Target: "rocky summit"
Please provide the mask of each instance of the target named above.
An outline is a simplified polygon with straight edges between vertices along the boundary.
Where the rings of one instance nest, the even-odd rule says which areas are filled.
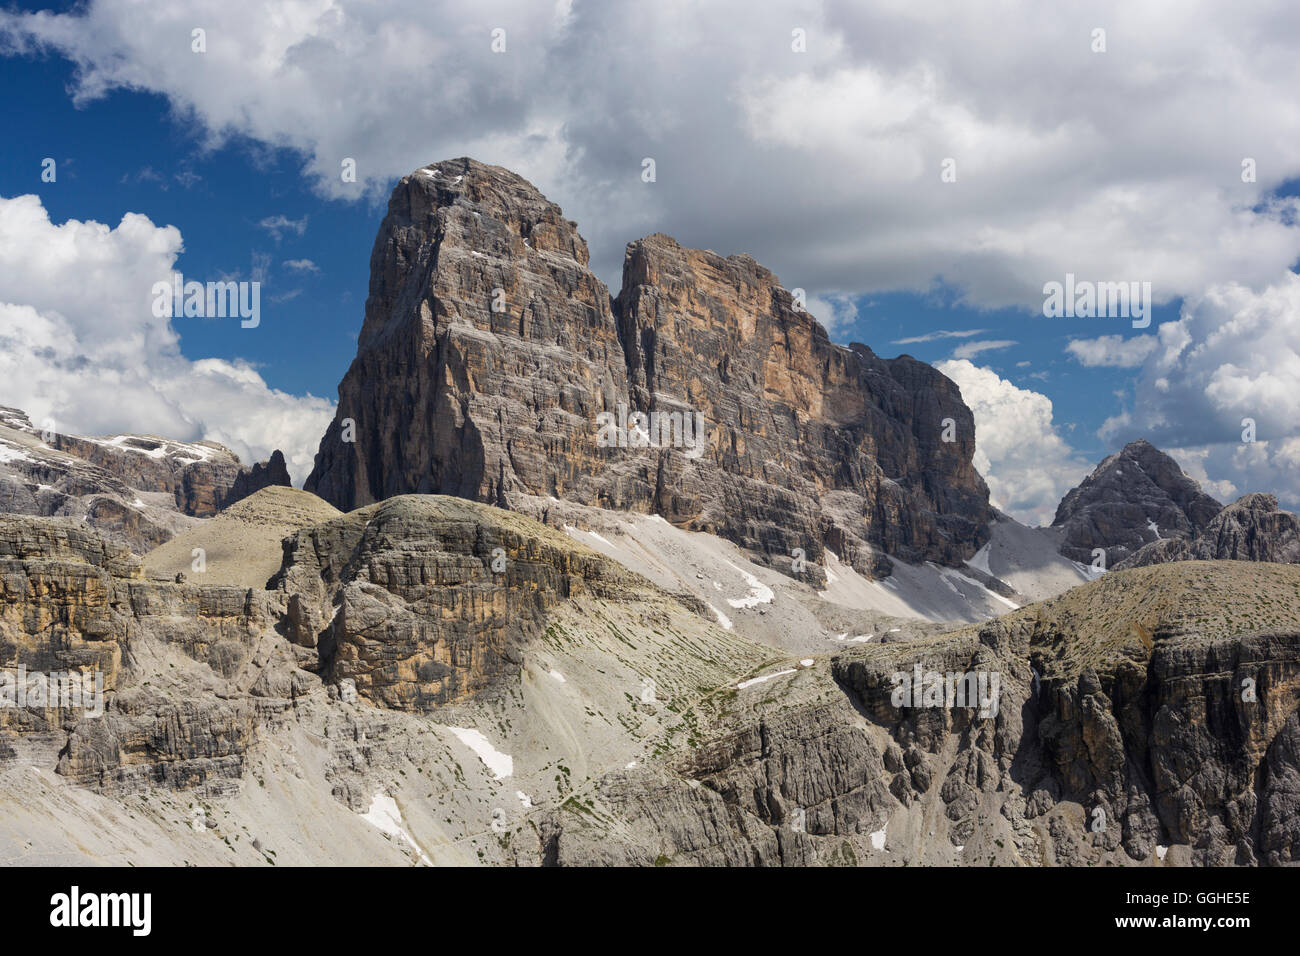
[[[1079,485],[1066,494],[1059,505],[1052,526],[1062,533],[1060,553],[1075,561],[1092,565],[1098,549],[1104,552],[1104,568],[1113,568],[1148,544],[1161,539],[1191,539],[1203,531],[1224,506],[1201,490],[1199,484],[1185,474],[1175,460],[1145,440],[1136,440],[1106,459]]]
[[[659,515],[681,528],[716,533],[784,571],[802,554],[816,570],[824,548],[875,578],[889,574],[890,557],[958,566],[986,543],[991,512],[985,483],[973,467],[974,421],[956,386],[938,371],[907,356],[883,360],[864,345],[838,346],[772,273],[747,256],[688,249],[662,234],[628,245],[621,289],[614,299],[588,267],[587,244],[559,208],[513,172],[459,158],[421,168],[396,185],[372,251],[370,288],[356,357],[340,385],[338,414],[325,435],[306,487],[345,511],[405,493],[451,494],[541,516],[553,500]]]
[[[1225,507],[1193,538],[1163,538],[1146,545],[1122,563],[1119,567],[1134,567],[1179,560],[1228,560],[1300,563],[1300,521],[1295,514],[1279,510],[1277,498],[1270,494],[1252,493]]]

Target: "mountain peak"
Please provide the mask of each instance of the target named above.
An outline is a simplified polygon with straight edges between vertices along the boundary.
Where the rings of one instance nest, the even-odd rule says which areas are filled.
[[[974,420],[954,383],[928,365],[882,361],[867,348],[839,349],[772,273],[749,256],[690,249],[660,232],[628,244],[618,299],[588,268],[588,250],[574,224],[530,183],[510,171],[463,158],[425,166],[397,184],[372,252],[370,293],[357,356],[340,387],[340,405],[306,486],[344,510],[405,493],[445,493],[521,510],[545,509],[552,500],[659,514],[677,526],[718,533],[788,572],[797,553],[816,568],[824,546],[870,573],[888,573],[888,557],[959,565],[988,539],[988,489],[974,468]],[[604,441],[601,421],[627,422],[632,415],[659,416],[660,430],[650,444]]]
[[[1065,496],[1058,507],[1053,526],[1063,529],[1062,553],[1073,560],[1091,564],[1095,549],[1105,550],[1105,567],[1113,567],[1147,544],[1162,538],[1190,539],[1203,530],[1224,506],[1203,492],[1197,482],[1186,475],[1175,460],[1145,439],[1136,439],[1102,461],[1084,481]]]

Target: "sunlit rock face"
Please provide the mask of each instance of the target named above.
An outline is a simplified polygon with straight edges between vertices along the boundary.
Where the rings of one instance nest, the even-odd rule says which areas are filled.
[[[986,485],[973,467],[974,419],[950,379],[907,356],[883,361],[864,345],[838,346],[769,271],[750,258],[683,248],[667,236],[653,235],[627,246],[622,289],[615,300],[588,267],[588,248],[573,224],[529,183],[506,170],[459,158],[420,169],[397,184],[372,252],[370,293],[357,356],[339,387],[340,403],[306,487],[344,510],[405,493],[445,493],[535,513],[548,498],[658,514],[682,527],[718,533],[787,572],[798,552],[814,563],[825,547],[876,576],[888,573],[888,557],[958,565],[983,543],[990,514]]]

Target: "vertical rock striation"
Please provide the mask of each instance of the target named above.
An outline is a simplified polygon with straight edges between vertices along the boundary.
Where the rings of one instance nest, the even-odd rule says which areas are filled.
[[[539,512],[551,496],[597,506],[659,514],[681,527],[720,533],[787,571],[795,548],[815,561],[828,546],[866,572],[888,573],[887,553],[909,561],[961,562],[983,544],[990,515],[985,484],[973,467],[974,421],[951,380],[907,356],[882,361],[865,346],[838,347],[767,270],[750,258],[686,249],[660,234],[629,244],[617,300],[588,268],[588,249],[572,222],[525,180],[505,170],[460,158],[420,169],[397,184],[372,252],[370,289],[357,355],[341,384],[338,414],[324,437],[307,487],[344,511],[407,492],[451,494],[518,510]],[[637,414],[655,415],[647,442]]]

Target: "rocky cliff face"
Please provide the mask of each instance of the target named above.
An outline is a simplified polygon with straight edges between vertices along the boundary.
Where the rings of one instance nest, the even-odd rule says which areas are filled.
[[[273,587],[289,596],[289,636],[296,644],[318,649],[320,673],[331,685],[349,681],[361,696],[390,708],[426,712],[503,684],[506,675],[517,675],[525,644],[541,636],[549,612],[559,603],[589,591],[606,596],[626,588],[633,577],[595,553],[575,550],[566,536],[518,519],[491,517],[483,505],[446,497],[399,496],[304,530],[285,541],[285,567]]]
[[[0,513],[74,517],[84,521],[110,539],[143,554],[194,523],[186,519],[207,517],[264,487],[291,484],[282,455],[277,451],[269,462],[247,467],[229,450],[213,442],[186,443],[146,436],[124,435],[88,438],[38,430],[20,410],[0,407]]]
[[[1300,859],[1300,605],[1300,568],[1284,564],[1192,561],[1115,572],[1059,597],[953,633],[894,632],[835,654],[793,660],[713,624],[702,601],[673,597],[568,537],[524,516],[452,497],[399,497],[305,526],[283,539],[281,571],[267,589],[152,578],[126,550],[65,519],[0,516],[0,679],[17,669],[102,673],[106,700],[101,716],[37,700],[0,709],[0,795],[8,813],[22,812],[33,770],[96,795],[95,812],[131,814],[162,829],[149,850],[175,862],[198,858],[274,862],[253,834],[274,835],[281,859],[320,864],[357,845],[360,859],[539,865],[598,864],[893,865],[931,863],[1118,865],[1286,864]],[[393,793],[409,850],[368,840],[367,807]],[[193,831],[185,822],[196,803],[225,829]],[[104,835],[66,822],[75,838],[97,845]],[[920,669],[922,685],[906,700],[897,693]],[[326,829],[301,842],[292,835],[318,823]]]
[[[916,862],[1040,865],[1285,864],[1300,861],[1300,804],[1294,784],[1300,771],[1300,633],[1295,612],[1272,610],[1300,581],[1292,570],[1199,563],[1115,573],[1057,599],[947,637],[889,643],[836,655],[828,669],[777,671],[768,682],[707,698],[690,717],[703,744],[649,769],[611,773],[597,784],[585,812],[552,812],[542,830],[546,861],[553,864],[903,865]],[[1000,678],[997,713],[957,703],[942,681],[974,674]],[[900,700],[895,688],[912,683],[918,667],[936,692]]]
[[[625,257],[623,287],[614,306],[628,365],[631,407],[670,412],[701,412],[715,442],[696,460],[680,454],[663,455],[654,476],[653,509],[676,523],[716,532],[756,551],[788,555],[812,538],[856,557],[872,545],[910,562],[931,559],[950,565],[966,559],[969,546],[984,540],[982,522],[990,519],[985,485],[973,466],[974,422],[955,385],[931,367],[906,357],[883,361],[864,345],[835,346],[815,318],[798,308],[773,274],[746,255],[723,257],[707,251],[685,249],[669,237],[657,235],[630,244]],[[955,442],[943,441],[945,419],[952,421]]]
[[[255,463],[251,466],[242,468],[224,494],[220,495],[217,511],[222,510],[251,496],[261,490],[270,487],[292,487],[292,481],[282,452],[278,449],[273,452],[268,461]],[[210,512],[202,516],[206,517],[216,512]]]
[[[525,181],[507,171],[463,159],[434,164],[404,178],[395,190],[372,253],[370,294],[356,358],[340,386],[340,405],[306,486],[345,511],[403,493],[438,492],[540,514],[551,497],[610,508],[657,513],[680,526],[722,534],[787,570],[796,547],[815,562],[826,546],[870,573],[888,573],[887,554],[954,565],[972,554],[987,538],[987,489],[973,468],[974,422],[952,381],[910,357],[882,361],[865,346],[837,347],[768,272],[745,255],[725,258],[653,236],[628,246],[622,290],[615,301],[587,267],[588,251],[574,224]]]
[[[1061,553],[1075,561],[1092,564],[1094,548],[1105,550],[1105,567],[1111,569],[1156,539],[1190,539],[1203,531],[1224,506],[1201,491],[1199,485],[1183,473],[1177,462],[1144,440],[1137,440],[1102,461],[1091,475],[1062,499],[1052,525],[1063,532]]]
[[[615,756],[624,763],[643,735],[660,732],[655,689],[665,702],[770,660],[773,653],[707,624],[698,601],[687,607],[616,564],[533,520],[460,498],[399,497],[347,515],[330,518],[284,538],[282,570],[270,588],[204,584],[201,572],[185,580],[148,574],[128,551],[69,519],[0,516],[0,689],[11,691],[19,671],[102,676],[103,709],[36,698],[0,705],[0,780],[10,766],[37,767],[105,795],[194,789],[210,798],[233,793],[246,783],[253,757],[305,727],[319,738],[341,717],[348,728],[316,784],[354,809],[365,810],[377,772],[404,759],[446,765],[436,790],[456,802],[466,791],[468,774],[425,718],[433,715],[497,735],[512,722],[523,727],[529,747],[519,754],[519,779],[560,780],[554,757]],[[520,696],[538,676],[539,658],[552,669],[539,673],[560,695],[521,709]],[[490,829],[490,821],[456,805],[458,836]],[[556,666],[586,680],[583,694],[570,694]],[[249,505],[273,509],[279,496],[263,491]],[[647,702],[628,708],[634,691]],[[370,744],[353,750],[348,736]]]
[[[239,776],[256,717],[252,702],[228,700],[226,680],[243,674],[257,638],[274,623],[269,604],[243,589],[200,588],[145,580],[136,557],[87,528],[64,519],[0,516],[0,664],[11,689],[21,666],[28,675],[69,675],[89,692],[98,674],[102,679],[102,707],[88,706],[87,697],[52,699],[15,707],[12,698],[0,714],[0,751],[51,769],[83,785],[112,790],[135,790],[158,785],[177,788],[226,783]],[[149,659],[171,647],[180,653],[167,674],[140,674],[150,669],[136,655]]]
[[[1244,496],[1221,511],[1193,538],[1162,539],[1148,544],[1122,563],[1119,567],[1139,567],[1171,561],[1190,560],[1232,560],[1300,563],[1300,520],[1292,513],[1279,510],[1276,496],[1254,492]]]

